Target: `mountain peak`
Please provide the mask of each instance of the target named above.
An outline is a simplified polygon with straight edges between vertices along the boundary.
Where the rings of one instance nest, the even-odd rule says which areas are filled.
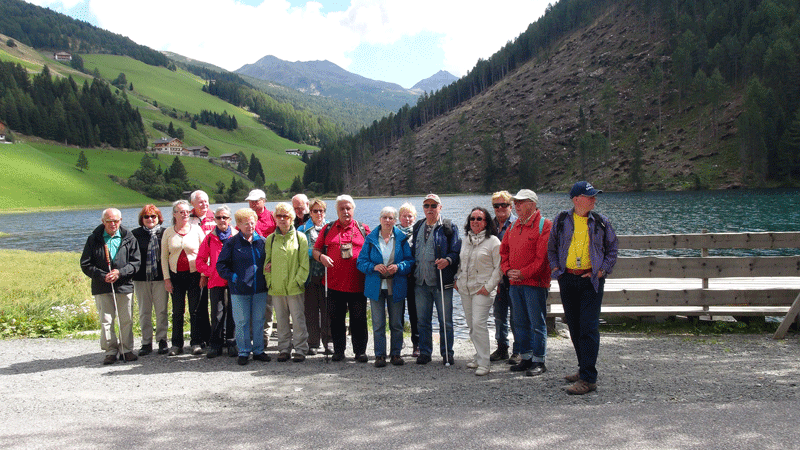
[[[445,70],[440,70],[435,74],[415,84],[411,89],[415,91],[432,93],[441,88],[450,84],[459,79]]]

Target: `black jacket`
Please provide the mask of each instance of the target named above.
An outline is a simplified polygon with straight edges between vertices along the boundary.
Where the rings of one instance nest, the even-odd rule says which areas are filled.
[[[105,243],[103,237],[104,227],[101,223],[87,239],[80,261],[81,269],[91,280],[91,287],[92,295],[111,293],[111,285],[103,280],[109,271],[105,256]],[[140,268],[140,255],[138,243],[133,234],[123,227],[120,227],[121,243],[115,258],[111,262],[112,269],[118,269],[121,277],[113,284],[114,292],[126,294],[134,292],[132,280],[134,273]]]
[[[146,267],[147,263],[143,260],[147,257],[149,246],[151,239],[150,231],[144,227],[139,227],[132,230],[131,232],[138,242],[141,263],[139,268],[133,277],[133,281],[147,281],[146,274]],[[161,255],[159,252],[157,259],[157,273],[153,281],[163,281],[164,279],[162,269]],[[156,237],[160,243],[164,232],[163,225],[156,233]]]

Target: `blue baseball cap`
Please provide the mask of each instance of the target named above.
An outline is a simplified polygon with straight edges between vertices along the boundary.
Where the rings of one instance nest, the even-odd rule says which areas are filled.
[[[579,196],[586,196],[593,197],[604,191],[596,189],[587,181],[579,181],[573,185],[570,191],[570,199]]]

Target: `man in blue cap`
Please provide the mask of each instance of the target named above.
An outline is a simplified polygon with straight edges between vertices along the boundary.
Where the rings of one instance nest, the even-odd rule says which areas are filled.
[[[573,384],[565,390],[571,395],[581,395],[596,390],[597,371],[596,362],[599,349],[599,317],[603,294],[605,278],[612,270],[616,262],[618,247],[617,237],[608,218],[593,211],[597,195],[603,191],[594,188],[589,182],[579,181],[573,185],[570,194],[574,209],[563,211],[556,216],[548,244],[548,256],[553,278],[557,278],[565,316],[578,361],[579,371],[563,378]]]

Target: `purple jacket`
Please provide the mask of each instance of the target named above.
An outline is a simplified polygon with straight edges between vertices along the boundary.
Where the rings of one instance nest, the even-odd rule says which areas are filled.
[[[616,262],[618,250],[618,240],[614,230],[608,218],[596,212],[590,212],[588,220],[590,258],[592,265],[592,272],[591,281],[595,291],[599,293],[599,281],[597,275],[598,271],[602,270],[607,274],[611,273]],[[574,229],[573,215],[574,209],[567,211],[562,211],[553,220],[552,230],[548,243],[548,258],[551,269],[557,268],[552,274],[552,278],[557,278],[565,272],[567,255]]]

